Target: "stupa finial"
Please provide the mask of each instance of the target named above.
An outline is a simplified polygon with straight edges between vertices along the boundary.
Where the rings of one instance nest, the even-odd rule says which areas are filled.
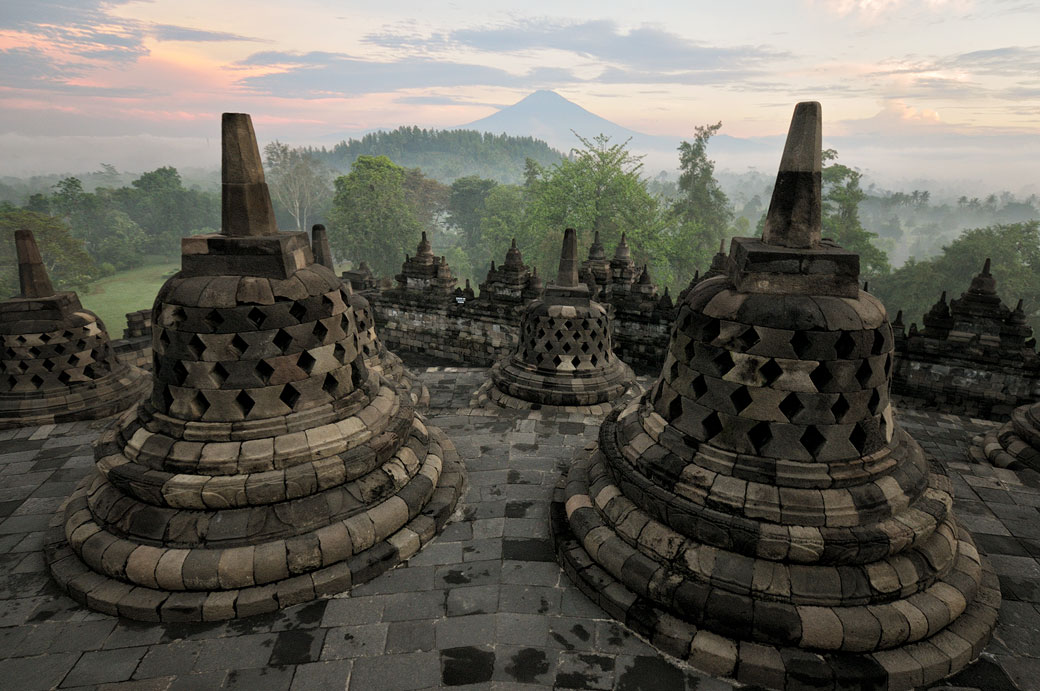
[[[278,231],[269,191],[265,180],[262,162],[250,116],[243,113],[224,113],[222,117],[222,231],[224,235],[235,237],[272,235]]]
[[[818,246],[821,238],[822,152],[822,110],[819,102],[801,102],[795,109],[767,215],[762,240],[768,244],[797,248],[812,248]]]
[[[557,278],[556,285],[562,287],[576,287],[578,284],[578,265],[576,232],[574,228],[567,228],[564,235]]]
[[[312,228],[312,251],[316,262],[334,271],[334,268],[328,236],[325,226],[322,224],[315,224]]]
[[[16,255],[17,253],[21,296],[27,298],[40,298],[54,295],[54,289],[44,264],[32,231],[23,229],[15,231]]]

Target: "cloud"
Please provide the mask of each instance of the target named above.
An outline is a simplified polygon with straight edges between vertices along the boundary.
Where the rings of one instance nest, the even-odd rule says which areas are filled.
[[[759,46],[718,47],[689,39],[657,27],[645,25],[625,32],[611,20],[594,20],[576,23],[531,19],[503,25],[461,29],[445,34],[438,33],[425,37],[406,26],[398,32],[390,30],[366,36],[365,41],[382,47],[413,50],[420,49],[463,47],[485,52],[516,53],[537,50],[557,50],[569,52],[594,60],[640,70],[714,70],[738,68],[765,60],[785,56],[782,52]]]
[[[495,67],[421,58],[408,58],[393,62],[373,62],[342,54],[319,52],[298,54],[267,51],[252,55],[238,64],[253,67],[264,66],[279,70],[268,74],[246,77],[238,83],[250,91],[293,98],[320,98],[433,87],[490,86],[525,87],[532,80],[555,82],[560,80],[575,81],[570,72],[551,68],[534,70],[527,75],[515,75]]]
[[[209,42],[239,41],[244,42],[270,42],[260,39],[243,36],[237,34],[204,30],[180,26],[160,24],[153,27],[151,31],[152,35],[160,41]]]
[[[875,19],[879,17],[905,8],[916,9],[922,5],[927,9],[933,11],[946,11],[951,7],[965,9],[972,7],[975,3],[971,0],[926,0],[922,3],[918,0],[816,0],[816,4],[823,5],[826,10],[839,16],[854,15],[867,19]]]

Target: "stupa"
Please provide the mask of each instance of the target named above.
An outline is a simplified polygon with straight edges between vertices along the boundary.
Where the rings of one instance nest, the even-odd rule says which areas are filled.
[[[314,262],[306,232],[278,232],[250,118],[244,114],[223,114],[222,233],[182,239],[182,269],[161,287],[154,305],[155,379],[151,398],[117,420],[95,443],[96,468],[76,487],[44,541],[51,575],[73,598],[95,610],[134,619],[157,621],[209,621],[254,615],[341,591],[373,578],[415,553],[444,525],[459,496],[465,476],[456,451],[444,434],[417,415],[404,389],[366,367],[348,291],[330,269]]]
[[[957,672],[980,653],[995,625],[1000,598],[996,576],[953,515],[952,485],[939,465],[928,461],[918,445],[895,421],[889,398],[893,340],[883,304],[858,288],[859,256],[820,236],[821,166],[821,111],[819,103],[800,103],[795,110],[762,239],[734,238],[729,274],[703,281],[680,303],[661,377],[642,399],[612,413],[601,426],[598,443],[581,452],[558,489],[550,513],[557,552],[568,575],[606,611],[649,640],[657,648],[712,674],[772,689],[910,689]]]
[[[373,310],[368,299],[354,291],[350,280],[343,280],[344,289],[348,295],[347,300],[354,313],[358,338],[358,347],[364,359],[366,368],[387,377],[393,382],[403,386],[415,405],[421,407],[429,404],[429,391],[423,384],[414,378],[404,365],[400,357],[388,350],[378,337]],[[315,224],[311,230],[312,246],[316,262],[332,270],[333,266],[327,231],[323,224]]]
[[[519,341],[516,351],[492,366],[489,380],[475,395],[481,403],[485,396],[496,405],[513,408],[529,408],[536,406],[580,407],[588,412],[605,413],[626,393],[634,395],[637,389],[631,368],[619,359],[612,350],[609,313],[601,304],[590,299],[588,285],[579,282],[576,233],[574,229],[565,230],[557,281],[545,288],[544,297],[528,303],[521,318]]]
[[[514,238],[506,254],[505,262],[497,268],[493,262],[484,282],[479,285],[481,299],[493,302],[515,305],[521,304],[524,300],[529,291],[532,275],[531,270],[523,262],[523,258]]]
[[[452,274],[444,257],[434,255],[426,232],[423,231],[414,256],[406,256],[401,272],[395,278],[398,284],[398,290],[412,292],[432,299],[452,297],[457,281]]]
[[[148,376],[140,368],[123,363],[112,349],[104,324],[94,313],[83,308],[75,292],[54,290],[32,232],[18,229],[14,234],[21,294],[0,303],[0,331],[3,353],[0,363],[0,429],[105,417],[123,411],[145,396],[148,389]]]

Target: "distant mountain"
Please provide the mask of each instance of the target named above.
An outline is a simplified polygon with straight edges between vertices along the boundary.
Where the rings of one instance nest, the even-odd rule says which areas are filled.
[[[647,168],[676,168],[678,164],[677,147],[682,139],[678,137],[651,135],[629,129],[595,114],[552,91],[541,90],[528,95],[518,102],[491,115],[455,128],[518,136],[533,136],[564,152],[580,145],[575,133],[590,139],[599,134],[607,134],[615,143],[631,139],[629,147],[633,152],[646,155]],[[778,156],[777,145],[782,146],[783,137],[742,139],[724,135],[715,135],[709,145],[709,153],[713,154],[756,156],[764,154]]]

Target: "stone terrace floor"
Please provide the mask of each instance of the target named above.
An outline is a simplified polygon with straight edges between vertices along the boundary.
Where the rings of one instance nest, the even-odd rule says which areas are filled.
[[[90,445],[103,421],[0,431],[0,688],[16,690],[54,688],[155,689],[414,689],[447,687],[494,689],[547,687],[592,689],[721,691],[735,687],[666,660],[587,600],[557,567],[548,537],[547,511],[553,486],[576,451],[596,434],[596,420],[538,412],[493,414],[463,409],[485,375],[485,369],[430,367],[420,376],[432,392],[429,418],[452,438],[468,468],[469,488],[447,529],[404,565],[340,597],[299,605],[275,614],[216,624],[141,624],[90,612],[59,592],[46,575],[41,549],[42,531],[74,485],[92,467]],[[970,464],[966,451],[973,436],[993,424],[949,415],[903,410],[898,418],[930,454],[945,461],[956,488],[958,514],[999,574],[1004,598],[996,636],[978,662],[938,687],[992,691],[1040,689],[1040,488],[1024,486],[1011,471]]]

